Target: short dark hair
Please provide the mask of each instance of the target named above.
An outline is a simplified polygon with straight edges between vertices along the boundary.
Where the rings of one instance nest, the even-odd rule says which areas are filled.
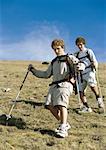
[[[86,44],[86,42],[84,38],[82,37],[78,37],[75,42],[76,46],[77,44],[83,42],[81,43]]]

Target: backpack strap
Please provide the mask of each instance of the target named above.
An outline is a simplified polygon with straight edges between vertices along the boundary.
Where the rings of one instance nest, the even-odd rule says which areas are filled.
[[[79,50],[76,54],[76,56],[79,60],[79,52],[80,54]]]
[[[92,65],[92,61],[88,50],[86,51],[86,55],[80,58],[79,57],[79,52],[80,54],[79,50],[76,55],[76,56],[81,62],[81,58],[82,59],[87,57],[89,60],[91,64],[90,65],[86,67],[86,69],[89,68],[91,68],[93,72],[94,67],[93,69]]]
[[[53,65],[53,64],[57,59],[57,57],[56,57],[51,61],[51,65]]]
[[[92,62],[88,49],[86,52],[86,55],[80,58],[79,58],[79,54],[80,52],[79,50],[76,54],[76,57],[79,59],[82,59],[87,57],[91,63]]]
[[[87,57],[92,64],[92,61],[89,53],[87,49],[87,53],[86,51],[87,55]]]

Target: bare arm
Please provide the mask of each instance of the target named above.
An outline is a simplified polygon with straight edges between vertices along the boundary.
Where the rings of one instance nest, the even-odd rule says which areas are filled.
[[[98,64],[97,60],[93,51],[89,49],[89,52],[88,50],[92,64],[96,70],[98,68]]]

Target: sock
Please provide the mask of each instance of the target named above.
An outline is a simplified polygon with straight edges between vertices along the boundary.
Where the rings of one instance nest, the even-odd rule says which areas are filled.
[[[67,124],[62,123],[61,126],[63,128],[65,128]]]
[[[87,102],[83,102],[84,106],[85,105],[88,109],[89,107]]]
[[[96,95],[96,99],[100,98],[100,96],[98,95]]]

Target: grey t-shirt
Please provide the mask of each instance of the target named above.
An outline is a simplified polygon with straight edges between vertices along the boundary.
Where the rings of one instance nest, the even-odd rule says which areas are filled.
[[[88,73],[88,72],[92,71],[92,68],[88,66],[92,65],[91,64],[91,62],[95,62],[98,66],[98,62],[97,61],[94,53],[91,49],[87,48],[85,50],[76,52],[76,53],[73,54],[77,57],[77,53],[78,55],[78,59],[83,62],[84,62],[84,63],[86,67],[86,68],[83,72],[82,70],[82,74]],[[89,55],[90,57],[90,59],[86,56]]]

